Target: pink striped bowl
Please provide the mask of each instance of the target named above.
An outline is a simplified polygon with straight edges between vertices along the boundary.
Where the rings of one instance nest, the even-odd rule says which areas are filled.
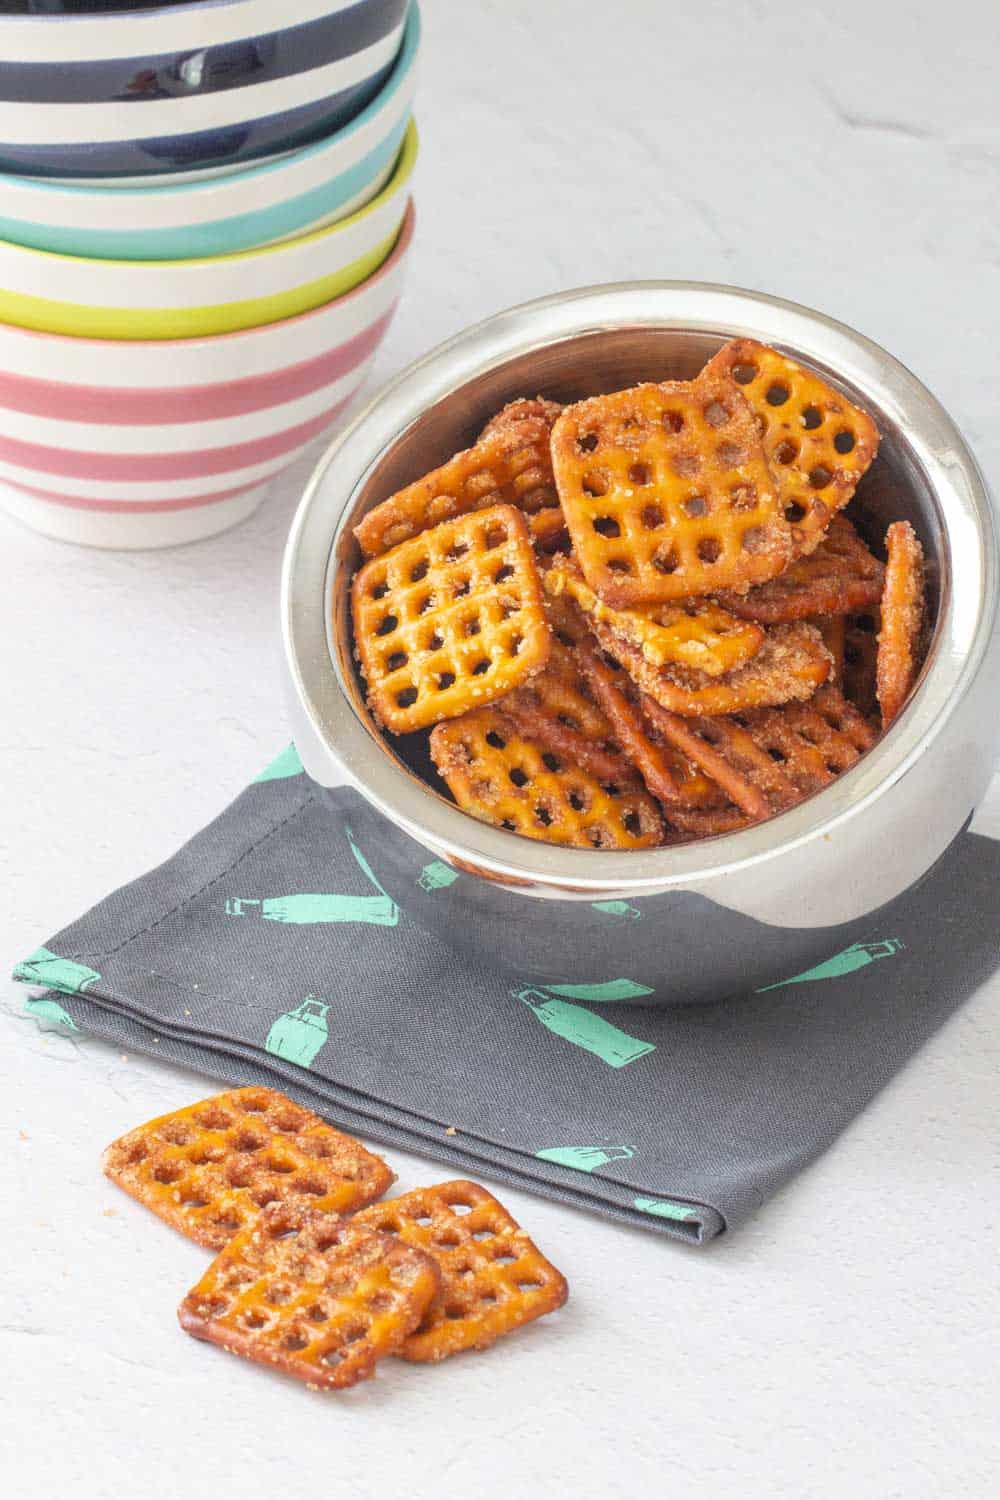
[[[21,521],[60,540],[101,547],[146,548],[183,544],[216,534],[249,516],[263,499],[271,480],[340,415],[364,380],[398,300],[415,220],[411,201],[395,248],[380,269],[354,290],[318,308],[284,321],[225,335],[186,340],[114,341],[56,336],[0,323],[0,507]]]

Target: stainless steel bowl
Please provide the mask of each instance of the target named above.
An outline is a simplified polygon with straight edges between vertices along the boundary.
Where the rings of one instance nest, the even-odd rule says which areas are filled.
[[[991,503],[977,465],[949,416],[916,377],[875,344],[838,322],[779,299],[720,286],[678,282],[645,282],[582,289],[506,311],[441,346],[394,380],[327,450],[306,490],[286,545],[282,599],[284,641],[296,742],[309,775],[325,786],[351,784],[383,818],[383,856],[398,903],[449,943],[541,984],[588,989],[583,970],[633,977],[640,951],[645,966],[636,986],[661,1003],[713,999],[775,979],[792,964],[823,957],[926,873],[963,827],[987,785],[1000,728],[995,708],[1000,656],[991,641],[997,605],[998,563]],[[486,826],[465,815],[419,777],[406,746],[382,738],[369,717],[353,661],[348,614],[350,577],[359,559],[351,528],[372,505],[470,442],[487,417],[513,396],[540,392],[564,401],[648,379],[690,378],[722,342],[737,335],[768,341],[815,368],[873,414],[883,436],[880,454],[856,498],[874,537],[899,516],[913,521],[929,558],[933,633],[928,659],[910,701],[890,731],[855,768],[796,808],[744,832],[676,848],[622,853],[561,849]],[[430,891],[412,880],[413,841],[452,873]]]

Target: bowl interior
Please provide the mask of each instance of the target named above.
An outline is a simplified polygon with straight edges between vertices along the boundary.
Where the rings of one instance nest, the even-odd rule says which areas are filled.
[[[330,616],[329,647],[339,676],[356,712],[382,750],[424,783],[424,790],[448,797],[429,761],[426,734],[383,738],[365,707],[364,688],[354,655],[350,615],[350,580],[361,559],[351,528],[376,504],[471,444],[488,418],[513,397],[543,395],[566,403],[649,380],[691,379],[731,335],[727,332],[643,327],[580,334],[538,347],[483,371],[422,412],[370,468],[353,494],[331,557],[329,580],[333,608]],[[852,498],[849,513],[873,550],[884,556],[882,539],[891,520],[909,519],[923,543],[927,560],[931,644],[924,671],[934,656],[936,622],[950,575],[947,536],[941,507],[904,431],[892,415],[830,368],[787,345],[775,345],[815,370],[872,414],[881,434],[880,452]]]

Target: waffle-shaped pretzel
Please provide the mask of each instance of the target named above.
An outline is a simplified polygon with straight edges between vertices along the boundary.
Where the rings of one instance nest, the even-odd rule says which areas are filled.
[[[650,723],[658,729],[663,738],[714,780],[747,821],[757,821],[768,816],[778,807],[790,805],[796,798],[794,785],[735,718],[721,717],[684,718],[668,712],[645,694],[642,700],[643,710]],[[686,832],[698,827],[698,822],[674,818],[674,810],[670,809],[667,816]],[[723,820],[713,831],[731,831],[730,824]],[[742,820],[733,820],[732,826],[742,826]]]
[[[788,704],[780,708],[758,710],[745,715],[742,721],[746,730],[756,743],[787,775],[801,795],[808,795],[826,785],[854,765],[875,742],[876,734],[867,720],[834,686],[825,686],[817,691],[809,702]]]
[[[602,622],[640,648],[645,658],[655,666],[672,663],[698,670],[714,677],[723,675],[750,660],[763,644],[764,634],[762,627],[738,618],[712,600],[696,599],[618,610],[605,604],[586,582],[574,557],[556,556],[543,576],[544,589],[550,597],[568,596],[587,616]]]
[[[255,1086],[226,1092],[140,1125],[111,1144],[104,1153],[102,1167],[108,1177],[175,1228],[206,1247],[217,1251],[257,1217],[265,1205],[295,1195],[306,1197],[322,1209],[347,1213],[379,1198],[395,1177],[380,1158],[279,1092]]]
[[[818,376],[772,348],[749,339],[737,339],[724,346],[705,367],[704,375],[729,376],[751,405],[761,425],[765,453],[778,484],[785,515],[791,525],[796,552],[809,552],[817,545],[833,514],[847,504],[878,451],[879,433],[871,418]]]
[[[573,648],[576,660],[596,700],[611,722],[617,740],[622,744],[629,759],[640,773],[649,791],[664,805],[668,816],[671,805],[706,806],[714,801],[716,788],[711,780],[699,774],[688,758],[669,742],[665,743],[654,738],[638,704],[632,702],[618,678],[627,678],[627,674],[608,665],[589,642],[581,642]]]
[[[878,713],[876,681],[878,638],[880,628],[880,611],[877,606],[863,614],[847,616],[845,623],[843,690],[846,698],[868,718]]]
[[[756,707],[777,705],[791,700],[806,700],[828,677],[832,660],[815,628],[802,623],[769,627],[759,653],[746,665],[720,678],[669,667],[656,668],[646,660],[639,648],[596,620],[592,629],[603,649],[623,666],[640,690],[670,711],[685,716],[733,714]]]
[[[441,1272],[441,1287],[417,1331],[402,1346],[402,1357],[415,1362],[438,1361],[468,1349],[485,1349],[509,1332],[564,1305],[568,1294],[567,1283],[495,1197],[477,1184],[460,1180],[410,1192],[364,1211],[355,1220],[399,1239],[436,1259]]]
[[[439,525],[367,563],[355,576],[352,591],[355,638],[373,712],[395,734],[422,728],[495,700],[533,676],[547,661],[550,639],[543,608],[541,587],[523,515],[512,506],[497,506]]]
[[[365,557],[377,556],[422,532],[461,515],[508,503],[529,514],[557,504],[549,448],[550,423],[542,417],[533,417],[522,421],[503,424],[437,469],[394,494],[368,513],[354,531]]]
[[[876,678],[877,696],[884,728],[888,727],[900,711],[915,681],[918,668],[918,652],[923,622],[924,604],[924,575],[922,546],[909,522],[901,521],[891,524],[886,535],[887,560],[881,606],[881,627],[878,639]]]
[[[522,397],[509,402],[488,421],[480,433],[480,439],[490,436],[498,430],[506,429],[527,419],[542,419],[550,430],[563,409],[562,404],[537,395],[533,398]]]
[[[792,563],[781,575],[743,595],[723,595],[720,601],[733,615],[767,624],[789,622],[820,616],[851,613],[876,603],[882,594],[884,567],[866,547],[847,517],[836,515],[814,551]]]
[[[511,693],[503,700],[502,711],[526,739],[534,741],[570,764],[585,770],[602,782],[627,782],[633,778],[633,772],[616,738],[614,726],[595,702],[570,646],[553,636],[548,663],[526,686]]]
[[[440,1286],[440,1273],[432,1257],[395,1238],[296,1200],[270,1206],[224,1249],[178,1307],[178,1318],[185,1331],[251,1360],[271,1366],[316,1388],[345,1388],[371,1376],[378,1359],[397,1352],[422,1321]]]
[[[844,677],[847,624],[847,617],[841,614],[815,617],[807,621],[818,630],[831,657],[832,663],[831,673],[828,682],[843,689]]]
[[[552,458],[557,487],[580,566],[589,585],[612,607],[625,608],[745,587],[774,577],[789,561],[791,538],[751,411],[731,380],[701,377],[696,381],[644,385],[567,406],[552,431]]]
[[[595,776],[568,763],[560,754],[522,736],[512,721],[492,706],[437,726],[429,738],[432,760],[462,810],[484,822],[543,841],[585,848],[627,849],[648,847],[659,843],[664,829],[656,804],[633,784],[601,783]]]

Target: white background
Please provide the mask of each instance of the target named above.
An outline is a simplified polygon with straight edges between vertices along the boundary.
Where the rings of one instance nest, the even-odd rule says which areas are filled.
[[[2,1429],[12,1497],[343,1497],[628,1496],[691,1492],[782,1500],[984,1500],[998,1493],[997,1265],[1000,1195],[996,1102],[1000,1043],[996,980],[958,1015],[825,1158],[740,1231],[699,1252],[513,1192],[505,1197],[572,1282],[568,1308],[492,1351],[427,1370],[392,1364],[347,1397],[322,1398],[184,1337],[173,1310],[206,1258],[100,1178],[99,1150],[125,1128],[210,1092],[204,1081],[90,1041],[43,1034],[20,1015],[21,995],[3,983]],[[406,298],[378,362],[376,384],[439,340],[507,304],[590,281],[682,276],[731,282],[803,301],[852,323],[910,364],[958,418],[995,485],[1000,478],[997,18],[989,0],[808,4],[806,0],[549,0],[426,0],[417,237]],[[145,555],[92,553],[50,543],[0,518],[3,791],[0,924],[5,968],[118,884],[169,856],[288,740],[279,686],[276,592],[283,538],[308,466],[301,465],[243,529],[187,550]],[[440,1167],[391,1152],[403,1188],[441,1177]],[[1000,834],[1000,786],[995,782],[983,826]]]

